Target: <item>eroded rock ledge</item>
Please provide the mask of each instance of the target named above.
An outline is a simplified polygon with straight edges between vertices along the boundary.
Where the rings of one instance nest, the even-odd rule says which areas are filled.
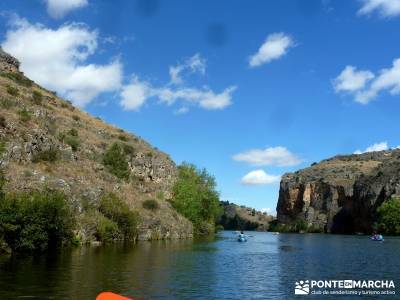
[[[333,233],[352,233],[359,232],[370,233],[376,218],[376,209],[385,201],[394,195],[400,195],[400,149],[395,150],[374,152],[357,155],[337,156],[293,173],[288,173],[283,176],[280,185],[279,198],[277,206],[277,219],[279,224],[283,225],[292,226],[299,220],[304,220],[312,230]]]

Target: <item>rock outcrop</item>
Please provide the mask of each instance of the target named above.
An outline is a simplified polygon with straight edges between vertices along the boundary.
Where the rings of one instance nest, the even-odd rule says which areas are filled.
[[[15,58],[7,53],[0,47],[0,69],[3,71],[17,71],[19,70],[20,62]]]
[[[78,213],[83,211],[83,202],[98,208],[101,197],[111,192],[116,194],[128,204],[132,210],[137,211],[140,219],[138,239],[186,238],[192,237],[192,223],[172,209],[170,202],[172,187],[177,177],[177,167],[168,155],[153,147],[139,137],[103,122],[74,107],[71,103],[59,98],[53,93],[37,85],[27,78],[18,70],[20,62],[0,49],[0,168],[5,171],[7,181],[5,189],[9,191],[26,191],[47,188],[60,190],[64,192]],[[130,173],[128,180],[118,178],[111,173],[103,163],[104,154],[116,142],[123,148]],[[143,202],[150,199],[158,201],[158,210],[151,210],[143,208]],[[80,232],[86,232],[84,228],[80,228]]]
[[[239,206],[235,204],[231,203],[227,201],[222,201],[221,203],[223,206],[224,210],[222,215],[218,221],[218,224],[223,226],[227,230],[249,230],[266,231],[268,230],[269,222],[273,220],[273,217],[264,212],[258,211],[252,208],[244,206]]]
[[[304,221],[311,230],[333,233],[371,233],[373,224],[376,220],[376,210],[383,202],[395,195],[400,194],[400,149],[387,151],[373,152],[357,155],[337,156],[320,162],[297,172],[285,174],[282,178],[280,185],[279,198],[277,206],[277,220],[280,225],[292,226],[300,220]]]

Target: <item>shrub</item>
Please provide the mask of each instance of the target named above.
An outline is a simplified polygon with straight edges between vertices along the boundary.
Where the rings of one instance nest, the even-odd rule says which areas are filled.
[[[40,192],[21,193],[10,195],[5,195],[0,203],[0,232],[3,239],[13,252],[23,252],[42,251],[52,246],[60,245],[63,241],[71,241],[74,222],[71,211],[68,205],[64,194],[57,192],[46,191]]]
[[[74,115],[72,116],[73,120],[78,121],[80,121],[80,117],[76,115]]]
[[[106,152],[103,157],[103,163],[106,167],[110,173],[121,179],[128,179],[130,174],[129,167],[124,151],[120,144],[114,142]]]
[[[302,219],[298,219],[295,224],[293,228],[294,231],[297,232],[306,232],[308,229],[308,225],[306,221]]]
[[[132,240],[136,237],[137,231],[137,214],[129,209],[128,205],[114,194],[111,193],[105,196],[101,200],[99,209],[102,214],[109,219],[117,224],[119,229],[125,240]]]
[[[101,214],[99,214],[96,221],[96,225],[95,236],[97,240],[105,242],[108,242],[119,239],[121,235],[117,224],[108,218]]]
[[[7,93],[13,96],[18,96],[19,94],[19,92],[17,88],[9,85],[8,87],[7,85]]]
[[[6,120],[4,116],[0,116],[0,127],[4,127],[3,128],[7,126],[7,124]]]
[[[77,137],[68,135],[65,138],[65,143],[69,145],[72,149],[73,151],[77,151],[79,147],[80,143]]]
[[[32,94],[32,99],[35,104],[40,105],[42,102],[43,97],[42,93],[36,90],[34,90]]]
[[[58,135],[58,137],[59,141],[64,142],[66,135],[64,132],[60,132]]]
[[[58,149],[53,147],[50,148],[45,150],[43,150],[38,152],[34,154],[32,158],[32,162],[36,163],[40,161],[53,162],[54,162],[59,159],[60,154]]]
[[[122,135],[122,134],[118,136],[118,139],[122,141],[126,141],[124,142],[128,141],[128,137],[126,135]]]
[[[284,224],[279,224],[277,220],[276,219],[269,222],[268,231],[273,232],[289,232],[291,231],[289,227],[290,226],[288,226]]]
[[[154,211],[155,210],[159,209],[159,204],[156,200],[152,199],[147,199],[149,200],[145,200],[142,204],[143,208]]]
[[[21,110],[18,113],[21,121],[23,122],[27,122],[31,120],[31,113],[27,110],[25,108]]]
[[[127,155],[133,155],[135,152],[135,148],[132,146],[128,144],[124,143],[122,144],[124,152]]]
[[[61,132],[58,137],[60,141],[70,145],[73,151],[77,151],[79,147],[80,143],[79,139],[78,138],[78,132],[74,127],[67,132]]]
[[[26,178],[31,177],[35,174],[30,170],[24,170],[24,177],[28,177]]]
[[[199,170],[193,165],[185,163],[178,167],[178,179],[173,188],[174,198],[172,203],[174,208],[180,213],[192,221],[194,225],[195,233],[204,234],[207,227],[212,229],[207,233],[212,233],[215,231],[214,227],[216,218],[221,214],[222,209],[219,203],[219,195],[216,190],[216,183],[214,177],[209,174],[206,170]],[[206,226],[206,224],[210,224],[211,226]]]
[[[74,128],[73,128],[69,130],[68,133],[70,135],[76,137],[78,136],[78,131]]]
[[[393,198],[389,200],[382,203],[377,210],[378,215],[378,219],[377,226],[380,231],[387,234],[394,235],[400,235],[400,198]]]
[[[224,226],[223,226],[219,224],[219,225],[216,226],[215,229],[216,232],[223,231],[224,230]]]
[[[13,100],[6,98],[2,98],[0,101],[0,106],[5,109],[9,109],[14,106],[15,106],[15,102]]]
[[[24,76],[20,73],[9,72],[7,73],[1,73],[1,76],[4,77],[14,80],[17,83],[23,86],[27,87],[31,87],[33,82],[29,79]]]
[[[322,228],[314,226],[310,226],[309,228],[308,226],[307,232],[310,233],[324,233],[324,230]]]

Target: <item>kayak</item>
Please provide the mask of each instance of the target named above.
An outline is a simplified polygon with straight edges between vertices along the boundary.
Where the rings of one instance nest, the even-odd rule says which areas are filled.
[[[247,239],[244,237],[239,237],[238,240],[238,242],[247,242]]]
[[[371,237],[371,240],[374,241],[384,241],[384,239],[382,235],[375,235]]]
[[[125,297],[111,292],[101,292],[96,298],[96,300],[133,300],[135,299]]]

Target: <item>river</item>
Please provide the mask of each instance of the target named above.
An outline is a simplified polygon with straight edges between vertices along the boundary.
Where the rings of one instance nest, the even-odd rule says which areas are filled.
[[[232,232],[224,231],[214,239],[204,240],[161,241],[145,242],[128,245],[118,244],[93,247],[85,247],[66,249],[35,257],[27,256],[0,256],[0,299],[94,299],[100,291],[109,290],[140,299],[295,299],[294,290],[296,280],[393,280],[396,288],[392,290],[398,295],[384,296],[371,296],[371,299],[393,299],[400,296],[397,286],[400,286],[400,238],[390,237],[383,242],[372,242],[365,236],[309,234],[293,234],[249,233],[248,242],[239,243]],[[359,296],[320,296],[311,294],[306,297],[317,299],[333,298],[346,299],[363,299]]]

